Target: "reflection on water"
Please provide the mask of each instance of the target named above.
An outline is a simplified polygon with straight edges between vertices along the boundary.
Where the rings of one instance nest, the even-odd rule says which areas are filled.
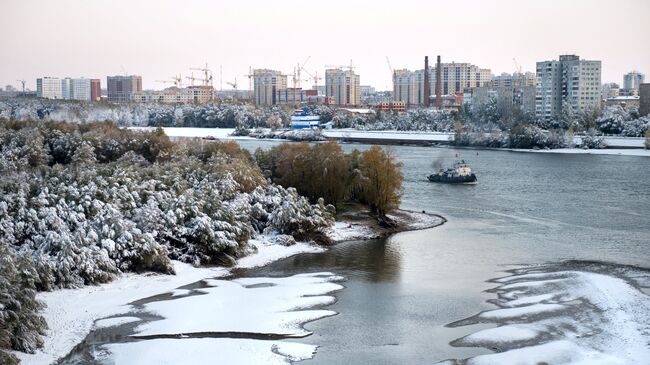
[[[324,268],[337,274],[343,272],[354,275],[356,279],[377,282],[393,282],[399,279],[400,271],[400,250],[398,246],[387,244],[385,239],[379,239],[362,242],[358,241],[341,243],[324,254],[310,255],[300,255],[294,256],[260,269],[234,271],[236,275],[245,276],[252,274],[256,276],[263,275],[277,275],[287,267],[291,267],[291,273],[312,272],[323,271]]]

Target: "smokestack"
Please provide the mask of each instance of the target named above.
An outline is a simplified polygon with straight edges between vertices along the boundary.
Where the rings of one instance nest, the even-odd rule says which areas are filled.
[[[430,94],[431,89],[430,86],[429,71],[428,56],[425,56],[424,75],[424,98],[423,103],[425,107],[429,107],[430,106],[430,102],[429,98],[431,93]]]
[[[440,55],[437,56],[436,73],[436,83],[435,87],[436,97],[435,104],[438,109],[442,109],[442,100],[441,67],[441,59]]]

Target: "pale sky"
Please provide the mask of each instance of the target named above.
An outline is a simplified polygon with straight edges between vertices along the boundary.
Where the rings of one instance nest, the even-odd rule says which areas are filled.
[[[294,65],[312,56],[305,68],[324,76],[324,65],[348,65],[352,59],[363,85],[372,85],[381,90],[393,88],[386,55],[394,68],[422,69],[425,54],[433,62],[439,53],[444,62],[469,62],[498,74],[515,70],[514,57],[525,71],[534,71],[536,61],[557,59],[559,54],[578,54],[581,58],[603,61],[603,82],[622,83],[623,73],[638,70],[650,77],[650,0],[444,0],[353,1],[349,0],[230,1],[170,0],[0,0],[0,87],[9,84],[19,87],[18,79],[26,79],[28,88],[35,89],[35,78],[43,76],[100,78],[104,88],[107,75],[128,73],[142,75],[144,87],[160,89],[170,85],[155,82],[176,75],[190,76],[190,67],[200,67],[207,62],[213,71],[215,88],[219,88],[219,65],[223,71],[223,89],[231,88],[226,83],[237,79],[240,89],[248,89],[247,68],[272,68],[291,74]]]

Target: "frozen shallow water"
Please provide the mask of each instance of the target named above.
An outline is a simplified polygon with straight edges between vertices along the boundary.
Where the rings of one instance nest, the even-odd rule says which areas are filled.
[[[499,351],[499,353],[476,356],[465,361],[446,361],[441,364],[583,364],[650,364],[650,297],[636,286],[641,279],[646,283],[650,275],[649,271],[597,263],[574,262],[560,265],[546,265],[523,269],[513,270],[511,276],[493,280],[498,286],[489,291],[497,294],[498,298],[489,301],[501,308],[482,312],[469,318],[450,324],[453,327],[472,325],[479,323],[494,323],[499,327],[482,330],[453,341],[454,346],[480,346]]]
[[[302,328],[305,323],[335,315],[335,311],[322,308],[335,302],[335,298],[330,294],[344,288],[338,282],[344,279],[329,272],[318,272],[282,277],[269,277],[241,278],[232,280],[218,279],[207,279],[172,291],[136,301],[131,304],[132,310],[127,313],[96,321],[94,331],[60,364],[198,364],[218,359],[219,363],[236,364],[283,364],[312,357],[316,351],[317,346],[280,340],[309,336],[311,332]]]

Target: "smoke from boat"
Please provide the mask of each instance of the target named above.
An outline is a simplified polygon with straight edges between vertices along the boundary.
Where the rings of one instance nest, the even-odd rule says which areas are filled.
[[[444,160],[445,160],[443,156],[439,156],[434,161],[433,160],[431,165],[434,170],[435,171],[439,171],[437,170],[443,169],[444,164]]]

